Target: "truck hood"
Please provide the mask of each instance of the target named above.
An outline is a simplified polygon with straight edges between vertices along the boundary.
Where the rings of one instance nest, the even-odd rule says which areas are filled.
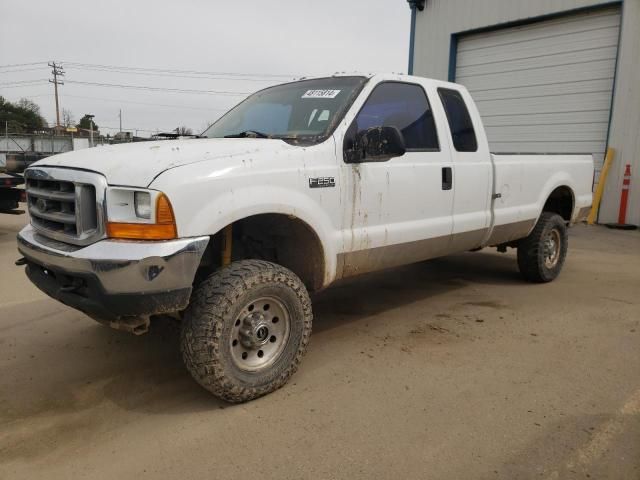
[[[243,159],[273,155],[284,151],[298,148],[281,140],[249,138],[250,139],[207,139],[173,140],[102,146],[55,155],[36,162],[31,166],[45,166],[83,169],[103,174],[110,185],[146,187],[161,173],[169,169],[198,162],[209,161],[225,158],[237,157],[239,161]]]

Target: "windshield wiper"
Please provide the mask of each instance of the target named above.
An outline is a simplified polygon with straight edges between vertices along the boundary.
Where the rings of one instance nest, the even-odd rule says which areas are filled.
[[[224,138],[271,138],[271,136],[266,134],[262,132],[251,130],[245,130],[247,131],[243,131],[236,134],[225,135]]]
[[[300,139],[300,136],[298,135],[283,135],[275,134],[270,137],[271,138],[285,140],[296,140]]]

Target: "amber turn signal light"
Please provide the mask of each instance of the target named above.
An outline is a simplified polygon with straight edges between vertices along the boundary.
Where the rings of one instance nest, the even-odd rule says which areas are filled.
[[[170,224],[175,226],[175,221],[173,212],[172,207],[168,199],[165,194],[161,193],[157,196],[156,205],[156,224],[166,225]]]
[[[156,221],[154,224],[144,223],[129,223],[107,222],[107,236],[111,238],[143,240],[167,240],[177,238],[177,230],[172,207],[166,195],[160,193],[157,198],[156,203]]]

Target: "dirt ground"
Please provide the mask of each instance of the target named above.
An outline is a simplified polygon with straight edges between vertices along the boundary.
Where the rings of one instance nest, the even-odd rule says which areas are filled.
[[[167,320],[158,322],[147,336],[137,337],[111,330],[40,294],[13,263],[17,256],[14,237],[26,217],[0,215],[0,479],[192,479],[309,478],[380,479],[562,479],[567,478],[640,479],[640,233],[581,226],[571,229],[569,254],[563,274],[552,284],[532,285],[520,281],[513,253],[470,253],[374,274],[350,281],[316,296],[314,330],[308,354],[290,384],[275,393],[247,404],[232,406],[220,402],[196,385],[182,367],[177,346],[177,327]]]

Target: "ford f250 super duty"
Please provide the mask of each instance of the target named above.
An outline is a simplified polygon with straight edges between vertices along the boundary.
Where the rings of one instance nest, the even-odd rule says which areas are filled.
[[[18,234],[19,260],[32,282],[48,295],[105,324],[139,334],[147,330],[153,315],[170,314],[181,321],[181,349],[187,369],[202,386],[226,401],[242,402],[268,393],[284,385],[297,368],[306,349],[312,327],[312,306],[308,292],[323,289],[341,278],[489,246],[517,248],[517,264],[526,281],[549,282],[559,274],[567,253],[567,226],[587,215],[592,197],[593,162],[591,155],[491,154],[480,116],[466,88],[456,84],[403,75],[340,76],[296,81],[264,89],[243,100],[196,139],[111,146],[56,155],[33,164],[25,173],[30,224]]]

